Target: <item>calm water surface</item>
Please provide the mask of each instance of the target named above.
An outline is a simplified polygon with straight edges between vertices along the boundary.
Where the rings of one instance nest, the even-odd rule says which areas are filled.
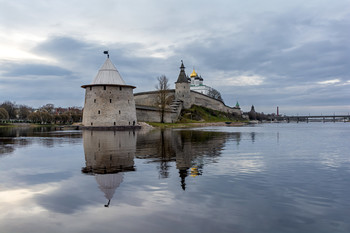
[[[45,128],[29,129],[1,128],[0,134],[0,233],[26,232],[30,233],[53,232],[278,232],[314,232],[321,233],[350,232],[350,123],[304,123],[299,124],[266,124],[243,127],[212,127],[181,130],[177,129],[172,130],[144,132],[83,131],[56,131]]]

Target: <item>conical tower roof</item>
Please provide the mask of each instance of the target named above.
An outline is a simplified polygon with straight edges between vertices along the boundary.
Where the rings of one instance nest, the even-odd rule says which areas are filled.
[[[188,79],[185,72],[185,67],[182,60],[181,61],[180,72],[176,83],[188,83]]]
[[[126,85],[125,82],[114,65],[108,57],[105,62],[100,69],[97,74],[92,83],[93,85],[98,84],[105,84],[122,85]]]
[[[108,174],[97,174],[96,173],[95,178],[99,186],[100,190],[104,193],[107,200],[111,200],[112,199],[116,189],[118,188],[123,181],[123,174],[121,171],[120,173]]]

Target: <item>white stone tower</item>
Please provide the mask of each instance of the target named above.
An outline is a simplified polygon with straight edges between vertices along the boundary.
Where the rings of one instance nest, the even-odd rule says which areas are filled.
[[[81,87],[85,89],[85,99],[83,115],[83,126],[89,128],[116,128],[125,129],[135,127],[137,123],[136,112],[133,90],[135,87],[130,85],[126,85],[116,68],[109,58],[108,52],[104,52],[107,54],[107,59],[98,72],[92,83]]]
[[[186,76],[185,69],[183,62],[182,60],[181,63],[180,72],[176,83],[175,84],[175,99],[183,102],[183,107],[186,109],[190,108],[192,104],[192,102],[190,92],[190,82],[188,77]]]

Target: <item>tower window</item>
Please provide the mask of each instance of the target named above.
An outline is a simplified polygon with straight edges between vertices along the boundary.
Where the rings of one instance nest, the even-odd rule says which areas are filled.
[[[120,87],[120,92],[122,89],[122,87]]]
[[[119,114],[121,114],[121,111],[119,109]]]
[[[104,90],[106,90],[106,86],[104,86]]]
[[[94,103],[96,103],[96,99],[94,99]]]
[[[90,90],[91,92],[92,88],[90,85]]]
[[[93,124],[93,122],[91,122],[91,127]]]
[[[112,103],[112,99],[110,99],[110,103]]]
[[[116,124],[116,122],[114,122],[114,127]]]
[[[100,114],[100,110],[98,110],[98,114]]]

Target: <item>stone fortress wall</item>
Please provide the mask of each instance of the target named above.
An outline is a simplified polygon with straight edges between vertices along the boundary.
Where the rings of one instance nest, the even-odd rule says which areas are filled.
[[[137,121],[161,122],[161,112],[158,106],[159,91],[153,91],[133,94],[134,86],[126,85],[125,82],[114,65],[109,58],[108,50],[103,52],[108,55],[105,62],[99,70],[92,83],[81,87],[85,89],[85,99],[83,115],[83,126],[87,129],[109,128],[118,129],[123,129],[139,127]],[[164,121],[168,123],[173,123],[177,121],[181,113],[181,109],[189,109],[193,105],[201,106],[220,111],[238,115],[241,115],[240,108],[232,108],[226,105],[221,101],[191,90],[190,88],[191,82],[185,71],[185,66],[181,60],[180,72],[175,85],[175,89],[167,91],[169,103],[165,110]]]
[[[221,101],[195,91],[190,91],[188,96],[186,95],[187,108],[185,106],[179,105],[177,109],[172,109],[169,107],[165,113],[165,117],[164,121],[167,123],[172,123],[176,122],[183,108],[186,109],[191,107],[192,105],[196,105],[208,108],[215,110],[229,113],[238,115],[238,116],[242,114],[240,109],[227,106]],[[134,94],[134,96],[136,107],[136,112],[138,121],[160,122],[160,113],[157,107],[157,101],[158,95],[157,91],[152,91],[150,92],[143,92]],[[175,91],[174,89],[168,91],[169,98],[176,101]]]

